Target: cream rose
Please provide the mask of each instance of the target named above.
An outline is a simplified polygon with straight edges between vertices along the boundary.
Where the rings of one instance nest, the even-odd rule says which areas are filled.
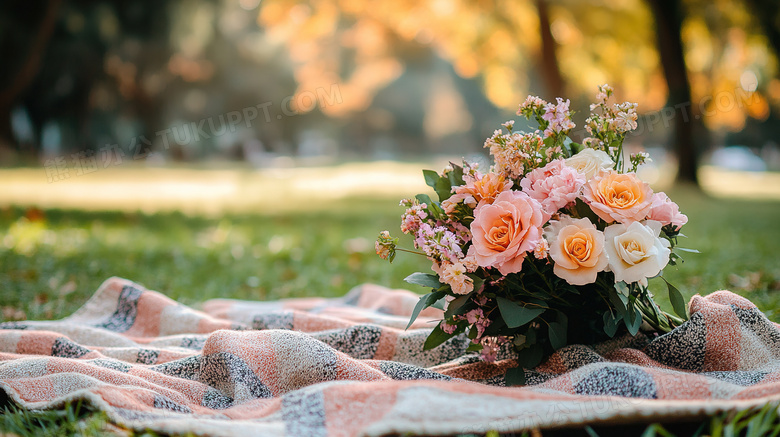
[[[588,148],[586,148],[573,156],[565,160],[566,165],[573,168],[586,177],[586,181],[592,178],[600,171],[604,169],[609,169],[613,168],[615,164],[606,152],[599,150]]]
[[[604,248],[605,239],[603,235],[588,218],[576,219],[563,215],[561,220],[552,222],[544,230],[544,234],[550,245],[550,255],[555,263],[553,271],[559,277],[565,280],[572,285],[585,285],[595,282],[598,272],[602,271],[608,266],[608,258]]]
[[[473,256],[480,267],[496,267],[503,275],[519,272],[522,268],[523,261],[528,251],[532,251],[538,244],[541,237],[544,220],[541,204],[523,192],[517,191],[505,191],[498,194],[493,204],[481,204],[474,211],[475,218],[471,225],[472,245],[469,249],[468,255]]]
[[[646,287],[648,278],[657,276],[669,261],[671,251],[669,241],[659,238],[662,225],[656,221],[649,220],[642,223],[634,222],[629,225],[617,224],[607,227],[604,232],[605,238],[605,247],[609,260],[609,269],[614,273],[616,282],[623,281],[627,283],[637,282]]]
[[[582,197],[589,205],[593,212],[608,223],[616,222],[627,223],[644,220],[650,211],[653,199],[653,193],[648,184],[642,181],[633,173],[622,174],[612,170],[603,170],[584,185]]]

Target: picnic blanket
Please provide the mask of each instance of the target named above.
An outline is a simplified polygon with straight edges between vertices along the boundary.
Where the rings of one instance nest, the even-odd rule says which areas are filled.
[[[528,372],[527,387],[505,387],[504,373],[515,364],[512,350],[502,350],[496,362],[488,363],[466,350],[470,341],[461,335],[430,351],[421,348],[440,310],[427,308],[409,330],[404,329],[419,296],[409,291],[364,284],[339,299],[310,298],[265,302],[210,300],[198,311],[125,279],[111,277],[73,316],[57,321],[25,321],[0,324],[0,390],[26,409],[56,409],[69,400],[85,400],[122,426],[168,433],[191,432],[202,435],[343,436],[401,434],[445,435],[496,431],[511,432],[540,428],[695,419],[727,410],[742,409],[780,400],[780,329],[748,300],[724,290],[690,300],[691,319],[673,332],[652,339],[644,335],[619,338],[596,346],[570,345],[560,350],[540,366]]]

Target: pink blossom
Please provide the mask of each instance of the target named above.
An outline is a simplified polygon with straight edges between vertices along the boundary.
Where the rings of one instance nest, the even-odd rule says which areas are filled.
[[[442,321],[440,325],[441,330],[448,334],[452,334],[456,331],[457,327],[457,325],[453,325],[449,324],[445,321]]]
[[[582,186],[586,183],[586,178],[575,169],[566,165],[564,159],[558,159],[551,162],[544,167],[536,169],[530,172],[520,182],[521,188],[533,198],[541,203],[547,220],[560,209],[575,201],[579,194]]]
[[[459,316],[465,318],[468,323],[477,329],[477,334],[476,338],[481,338],[484,334],[485,330],[491,323],[490,319],[486,318],[481,308],[477,308],[466,313],[465,316]]]
[[[648,215],[648,219],[660,222],[663,225],[673,225],[678,230],[688,222],[688,217],[680,212],[678,205],[674,202],[663,192],[658,192],[653,195],[650,211]]]
[[[547,103],[545,106],[545,112],[542,117],[545,120],[549,122],[549,126],[545,129],[544,134],[545,138],[550,136],[554,133],[558,133],[569,130],[577,126],[570,119],[571,114],[569,109],[570,101],[557,98],[557,104]]]

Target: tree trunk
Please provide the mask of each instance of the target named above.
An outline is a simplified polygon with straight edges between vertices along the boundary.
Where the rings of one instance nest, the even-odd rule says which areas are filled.
[[[549,100],[554,100],[555,97],[564,97],[564,82],[557,59],[556,51],[557,45],[551,32],[550,25],[549,9],[546,0],[536,0],[536,4],[539,17],[541,44],[539,62],[540,70],[542,73],[548,95],[544,96]]]
[[[27,88],[38,73],[45,50],[52,35],[57,21],[62,0],[49,0],[44,15],[37,32],[28,49],[28,55],[8,87],[0,91],[0,141],[12,142],[12,136],[10,120],[10,112],[16,100]]]
[[[667,106],[686,111],[681,114],[677,113],[674,122],[673,146],[678,159],[678,167],[677,182],[699,185],[697,174],[699,150],[694,139],[694,132],[705,131],[697,128],[701,123],[699,114],[689,114],[688,109],[696,110],[697,105],[692,105],[690,87],[684,57],[681,33],[684,13],[682,9],[681,0],[647,0],[655,20],[657,43],[658,50],[669,92]]]

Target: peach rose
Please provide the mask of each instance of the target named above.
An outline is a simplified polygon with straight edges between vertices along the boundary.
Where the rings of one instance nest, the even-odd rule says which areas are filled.
[[[563,215],[561,220],[551,222],[549,226],[545,228],[545,235],[550,245],[550,255],[555,263],[553,272],[559,277],[565,280],[572,285],[585,285],[595,282],[598,272],[605,270],[608,264],[608,258],[604,246],[605,242],[604,234],[600,231],[587,218],[575,219]]]
[[[688,217],[680,212],[678,205],[669,199],[664,192],[654,194],[648,219],[660,222],[663,225],[672,225],[679,230],[682,226],[688,222]]]
[[[584,185],[583,198],[597,215],[608,223],[616,222],[629,223],[644,220],[649,213],[653,199],[653,193],[648,184],[642,181],[633,173],[622,174],[612,170],[602,170],[592,179]]]
[[[522,268],[522,263],[528,251],[532,251],[538,245],[542,232],[541,228],[544,222],[541,204],[523,192],[517,191],[504,191],[499,194],[492,204],[481,204],[474,211],[475,218],[471,225],[471,232],[474,239],[467,255],[475,257],[478,264],[483,267],[495,267],[503,275],[519,272]]]
[[[449,214],[453,212],[458,203],[462,201],[467,205],[474,208],[481,202],[492,203],[496,196],[501,192],[510,190],[513,184],[511,180],[506,179],[503,175],[494,172],[490,172],[482,176],[477,173],[477,177],[464,176],[466,184],[453,188],[454,195],[449,198],[442,203],[444,210]]]
[[[547,219],[560,209],[575,201],[579,194],[581,187],[586,181],[585,176],[581,174],[575,169],[566,165],[562,159],[552,161],[542,168],[535,169],[527,174],[520,182],[522,189],[532,197],[541,203]]]

